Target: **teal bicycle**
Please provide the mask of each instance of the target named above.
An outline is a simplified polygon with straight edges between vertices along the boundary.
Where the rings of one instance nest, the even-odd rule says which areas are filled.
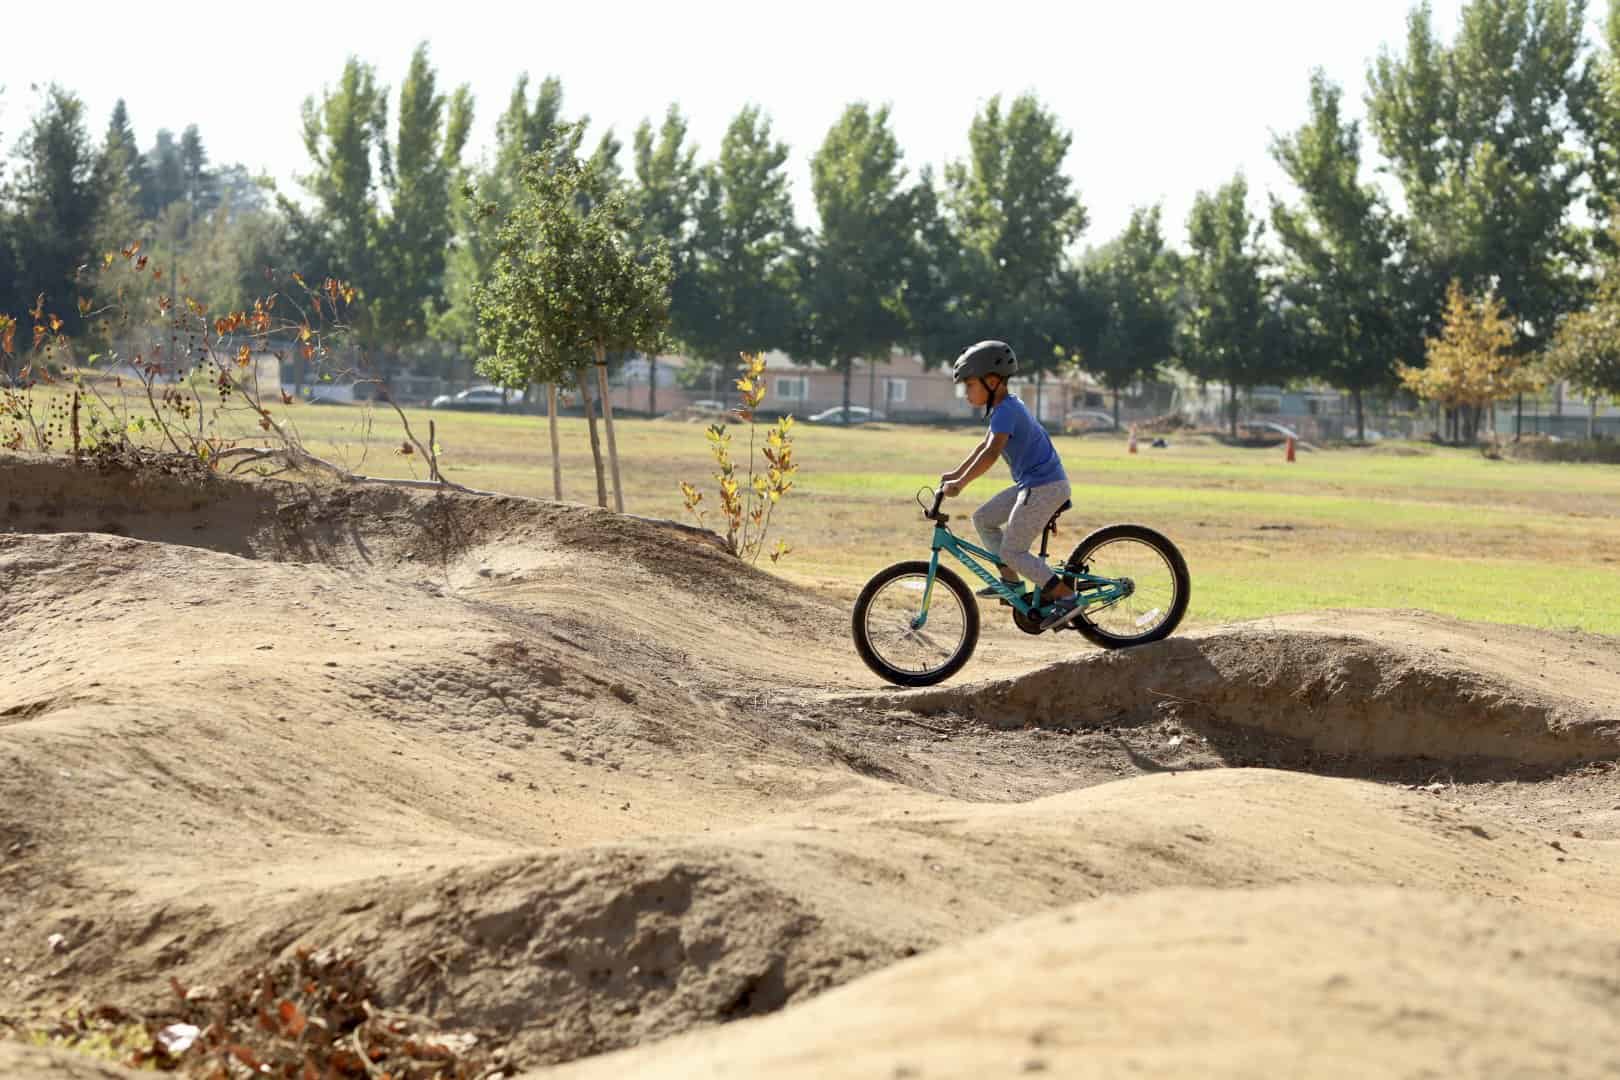
[[[851,624],[856,647],[865,663],[879,676],[896,685],[916,687],[937,684],[958,672],[971,659],[979,637],[980,617],[976,598],[964,579],[940,562],[941,551],[949,553],[983,581],[1011,611],[1014,623],[1026,633],[1039,634],[1052,608],[1041,604],[1037,590],[1016,589],[1001,581],[993,554],[956,536],[949,528],[950,517],[939,510],[945,495],[923,488],[917,496],[925,518],[934,523],[931,559],[896,563],[872,577],[856,600]],[[1113,524],[1086,535],[1057,572],[1079,595],[1082,612],[1052,631],[1072,629],[1102,648],[1117,649],[1161,640],[1172,633],[1186,613],[1190,595],[1190,578],[1184,558],[1168,537],[1136,524]],[[1045,559],[1060,516],[1073,505],[1066,501],[1043,528],[1040,556]],[[925,493],[934,496],[931,508],[925,501]],[[989,570],[974,558],[989,560]]]

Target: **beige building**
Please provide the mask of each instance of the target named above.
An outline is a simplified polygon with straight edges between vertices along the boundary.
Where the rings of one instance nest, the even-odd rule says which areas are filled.
[[[856,359],[850,383],[850,405],[874,410],[895,421],[932,422],[971,419],[975,414],[953,381],[948,366],[926,369],[919,355],[896,352],[879,364]],[[766,355],[767,396],[761,408],[770,412],[790,412],[801,418],[843,405],[844,381],[841,370],[798,363],[784,353],[773,352]],[[653,404],[659,414],[703,402],[734,403],[735,390],[717,385],[687,389],[678,385],[674,374],[686,361],[682,356],[664,356],[657,359],[658,383],[654,396],[649,378],[650,365],[643,359],[626,364],[611,393],[615,410],[646,412]],[[1097,387],[1083,375],[1045,376],[1038,387],[1031,380],[1014,380],[1013,389],[1033,412],[1038,398],[1043,422],[1060,427],[1068,410],[1097,401]]]

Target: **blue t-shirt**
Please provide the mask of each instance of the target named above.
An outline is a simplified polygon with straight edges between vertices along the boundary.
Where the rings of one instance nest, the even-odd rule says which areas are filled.
[[[1065,480],[1066,476],[1060,459],[1048,435],[1018,398],[1010,394],[991,410],[989,429],[992,434],[1008,434],[1004,454],[1016,485],[1027,489]]]

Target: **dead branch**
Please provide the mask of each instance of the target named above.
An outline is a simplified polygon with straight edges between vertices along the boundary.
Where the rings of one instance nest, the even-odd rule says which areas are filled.
[[[352,472],[310,453],[300,447],[286,445],[272,448],[238,447],[221,451],[213,457],[217,464],[232,459],[239,459],[227,471],[234,474],[247,465],[265,461],[276,461],[284,466],[278,472],[312,466],[345,483],[385,485],[419,489],[448,490],[463,494],[500,498],[502,493],[471,488],[446,480],[425,480],[376,477]]]
[[[381,396],[396,411],[408,439],[429,463],[430,469],[430,480],[437,482],[442,481],[436,459],[436,455],[430,447],[425,448],[415,435],[404,412],[393,398],[385,383],[379,378],[366,380],[376,385]],[[433,438],[430,420],[430,444]]]

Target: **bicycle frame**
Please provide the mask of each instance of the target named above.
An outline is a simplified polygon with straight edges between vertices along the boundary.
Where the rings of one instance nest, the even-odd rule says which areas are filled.
[[[912,629],[921,629],[926,623],[941,552],[947,552],[985,583],[995,589],[996,594],[1025,616],[1034,616],[1040,611],[1040,605],[1025,599],[1025,594],[1038,597],[1038,593],[1016,593],[995,574],[985,569],[973,556],[989,560],[993,566],[998,560],[993,553],[960,538],[950,531],[946,522],[938,520],[938,500],[934,511],[928,515],[935,523],[928,577],[920,610],[912,625]],[[1066,568],[1058,568],[1053,571],[1075,587],[1077,592],[1084,590],[1081,600],[1083,608],[1112,603],[1129,595],[1129,588],[1120,581],[1071,571]]]

